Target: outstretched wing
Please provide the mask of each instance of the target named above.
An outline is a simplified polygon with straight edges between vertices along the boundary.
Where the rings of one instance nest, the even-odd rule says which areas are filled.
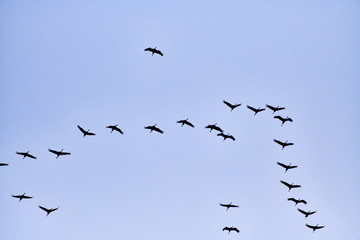
[[[284,143],[278,140],[274,139],[272,140],[280,145],[284,145]]]
[[[83,134],[87,134],[87,133],[81,126],[77,125],[77,126],[79,129]]]
[[[57,155],[61,152],[55,151],[57,150],[48,149],[49,151],[50,152],[55,154]]]
[[[194,126],[191,122],[187,121],[185,121],[185,125],[186,124],[191,127],[194,128]]]
[[[36,159],[36,157],[28,153],[29,154],[25,155],[31,158]]]
[[[235,141],[235,139],[231,134],[228,138],[233,139],[231,140]]]
[[[282,180],[280,182],[286,186],[289,187],[290,187],[292,186],[288,183]]]
[[[155,48],[154,52],[162,56],[163,56],[163,54],[160,50],[156,50]]]
[[[285,119],[280,116],[276,115],[278,116],[274,116],[275,119],[280,119],[278,120],[284,121]]]
[[[286,143],[283,145],[288,146],[294,145],[294,143]]]
[[[254,108],[248,105],[247,104],[247,108],[255,112],[258,110]]]
[[[153,52],[154,49],[153,49],[149,47],[144,50],[144,51],[148,51]]]
[[[274,107],[270,105],[266,104],[266,108],[267,107],[272,110],[275,111],[276,111],[277,108]]]
[[[238,233],[240,232],[236,227],[232,229]]]
[[[307,215],[307,211],[306,213],[304,210],[297,208],[298,211],[305,215]]]
[[[287,168],[288,166],[282,163],[278,162],[276,163],[284,168]]]
[[[124,134],[124,132],[120,129],[117,127],[115,127],[115,130],[119,132],[120,134]]]
[[[165,132],[160,129],[156,127],[154,127],[153,130],[162,134]]]
[[[302,186],[300,185],[293,185],[290,187],[295,188],[300,188]]]
[[[227,105],[228,107],[233,108],[234,108],[234,105],[233,105],[228,102],[224,100],[223,99],[223,103]]]
[[[39,208],[47,212],[50,210],[46,208],[40,205],[39,204]]]
[[[213,129],[218,131],[222,133],[223,133],[223,131],[220,127],[214,126],[213,125]]]

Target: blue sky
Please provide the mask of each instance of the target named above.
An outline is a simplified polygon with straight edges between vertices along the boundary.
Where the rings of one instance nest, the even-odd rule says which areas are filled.
[[[356,239],[360,239],[359,139],[360,134],[359,67],[359,3],[355,1],[199,1],[195,2],[143,1],[76,1],[49,2],[41,1],[1,1],[0,90],[1,161],[10,165],[0,169],[1,192],[0,231],[4,239],[166,239]],[[287,107],[280,115],[293,117],[294,122],[281,125],[269,109],[255,116],[245,105],[264,108],[265,104]],[[305,198],[309,204],[300,207],[305,210],[317,210],[316,214],[305,219],[287,199],[288,197]],[[236,138],[235,142],[222,139],[203,127],[214,122]],[[73,154],[56,159],[47,149],[63,149]],[[97,136],[84,138],[77,128],[78,124],[95,132]],[[300,166],[286,173],[276,165],[277,161]],[[165,131],[163,135],[146,131],[143,126],[155,124]],[[296,143],[285,150],[273,142],[273,138]],[[239,204],[239,208],[227,212],[219,206],[219,202]],[[10,195],[24,193],[36,196],[31,200],[18,201]],[[111,133],[105,126],[116,123],[126,134]],[[164,53],[163,58],[143,51],[148,47],[156,47]],[[287,190],[280,180],[303,185],[300,189]],[[324,229],[312,233],[304,223],[326,225]],[[60,208],[48,217],[37,205]],[[30,151],[37,159],[22,159],[15,151]],[[175,121],[188,118],[196,128],[181,127]],[[223,100],[243,105],[232,112],[223,104]],[[228,234],[220,230],[226,226],[237,226],[241,232]]]

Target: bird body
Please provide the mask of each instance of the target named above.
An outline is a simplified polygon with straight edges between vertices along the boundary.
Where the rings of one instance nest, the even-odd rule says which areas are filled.
[[[281,127],[285,122],[290,121],[288,122],[293,122],[293,119],[288,117],[284,118],[280,116],[274,116],[275,119],[278,119],[282,122]]]
[[[17,198],[19,198],[19,202],[23,199],[30,199],[34,197],[32,196],[33,197],[29,196],[24,195],[27,193],[25,193],[21,195],[12,195],[12,197]]]
[[[286,142],[278,141],[280,140],[273,139],[274,142],[282,146],[282,150],[285,148],[283,147],[294,145],[294,143],[288,143],[287,139]]]
[[[155,46],[155,48],[149,48],[151,47],[147,48],[143,51],[148,51],[152,52],[152,55],[154,55],[154,53],[158,54],[162,56],[163,56],[163,54],[159,49],[158,51]]]
[[[301,213],[305,215],[305,218],[309,217],[308,216],[313,214],[317,212],[315,211],[307,211],[307,212],[301,209],[297,208],[297,210]]]
[[[314,233],[314,231],[325,227],[326,226],[320,226],[317,224],[316,226],[312,225],[306,224],[307,227],[312,229],[313,231]]]
[[[16,152],[16,154],[24,156],[23,157],[23,160],[26,156],[27,157],[31,158],[36,159],[36,157],[30,154],[29,155],[29,151],[25,152]]]
[[[40,205],[39,204],[39,208],[45,211],[46,213],[47,211],[47,216],[52,212],[58,210],[59,207],[55,208],[51,208],[49,209],[44,207]]]
[[[254,112],[254,116],[258,113],[265,110],[265,108],[260,108],[260,107],[257,109],[248,105],[247,104],[247,108],[253,111]]]
[[[116,125],[110,125],[105,128],[107,128],[111,129],[111,134],[114,130],[117,131],[121,134],[124,134],[122,130],[116,126],[118,126],[118,124]]]
[[[289,188],[289,192],[292,188],[299,188],[302,186],[300,185],[296,185],[292,184],[294,183],[290,184],[286,182],[281,180],[280,182]]]
[[[242,105],[240,104],[235,103],[234,105],[224,100],[223,99],[223,103],[227,105],[227,106],[231,108],[231,111],[234,111],[232,110],[238,107]]]
[[[222,133],[217,134],[217,136],[221,136],[225,139],[222,140],[224,141],[228,138],[233,140],[234,142],[235,140],[235,139],[232,135],[228,134],[226,135],[221,132]]]
[[[177,121],[177,123],[181,123],[181,127],[183,127],[184,123],[185,124],[193,128],[194,128],[194,125],[188,121],[188,117],[187,119]]]
[[[223,231],[227,230],[228,232],[229,235],[231,231],[234,231],[238,233],[241,232],[235,227],[225,227],[224,226]]]
[[[288,201],[292,201],[295,202],[295,206],[300,203],[302,203],[306,205],[308,203],[306,201],[302,199],[288,198]]]
[[[290,169],[296,168],[299,166],[291,166],[291,162],[289,165],[282,164],[284,163],[277,162],[277,164],[284,168],[285,168],[285,173]]]
[[[90,132],[90,129],[86,131],[80,126],[78,124],[77,126],[82,133],[83,133],[83,137],[85,137],[87,135],[92,136],[97,134]]]
[[[156,125],[143,127],[146,129],[150,129],[150,134],[153,130],[154,131],[158,132],[162,134],[165,133],[160,129],[155,126],[158,124],[154,124]]]
[[[63,152],[63,148],[61,151],[51,150],[53,149],[48,149],[49,151],[50,152],[56,155],[57,155],[56,158],[56,160],[59,156],[66,155],[71,155],[71,153],[67,152]]]
[[[278,106],[276,107],[266,104],[266,108],[267,107],[273,111],[273,115],[276,111],[284,110],[286,108],[284,107],[280,107]]]
[[[228,208],[225,210],[228,211],[230,207],[231,208],[236,208],[240,206],[232,204],[232,202],[229,204],[224,204],[220,203],[220,206]]]
[[[222,133],[224,131],[219,127],[215,125],[218,123],[214,123],[216,124],[206,126],[205,128],[209,128],[211,133],[212,130],[214,130],[218,131]]]

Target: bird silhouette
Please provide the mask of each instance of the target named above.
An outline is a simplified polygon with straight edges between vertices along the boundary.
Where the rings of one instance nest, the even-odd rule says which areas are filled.
[[[50,152],[56,155],[57,155],[56,158],[56,159],[60,156],[64,155],[68,155],[72,154],[68,152],[63,152],[63,148],[61,151],[51,150],[53,149],[48,149],[49,151]]]
[[[291,122],[293,122],[292,118],[287,117],[285,118],[284,118],[280,116],[274,116],[275,119],[279,119],[282,123],[281,125],[282,127],[284,123],[288,121]]]
[[[39,208],[45,211],[46,213],[47,211],[47,216],[52,212],[58,210],[59,208],[60,207],[55,208],[51,208],[49,209],[44,207],[40,205],[39,204]]]
[[[317,224],[316,226],[312,225],[306,224],[307,227],[312,229],[313,231],[314,233],[314,231],[325,227],[326,226],[320,226]]]
[[[228,134],[226,135],[221,132],[222,133],[217,134],[217,136],[221,136],[225,139],[222,140],[224,141],[228,138],[233,140],[234,142],[235,140],[235,139],[232,135]]]
[[[231,208],[236,208],[240,206],[232,204],[232,202],[229,203],[231,204],[224,204],[220,203],[220,206],[228,208],[225,210],[228,211],[230,207]]]
[[[107,128],[111,129],[111,133],[115,130],[116,131],[120,133],[120,134],[124,134],[122,130],[116,126],[118,126],[118,124],[116,125],[110,125],[105,128]]]
[[[0,166],[8,166],[8,163],[0,163]]]
[[[238,233],[240,232],[237,228],[232,226],[233,227],[225,227],[224,226],[223,231],[227,230],[228,232],[229,235],[231,231],[234,231]]]
[[[23,199],[30,199],[34,197],[35,196],[28,196],[24,195],[27,193],[25,193],[21,195],[12,195],[12,197],[20,199],[19,200],[19,202]]]
[[[285,173],[290,169],[296,168],[299,166],[291,166],[291,162],[289,165],[282,164],[284,163],[277,162],[277,164],[284,168],[285,168]]]
[[[254,116],[258,113],[265,110],[265,108],[260,108],[260,107],[257,109],[248,105],[247,104],[247,108],[253,111],[254,112]]]
[[[317,212],[315,211],[307,211],[307,212],[301,209],[297,208],[297,210],[301,213],[305,215],[305,218],[309,217],[308,216],[313,214]]]
[[[287,139],[286,142],[278,141],[280,140],[273,139],[274,142],[277,143],[282,146],[282,149],[283,151],[284,147],[294,145],[294,143],[288,143]]]
[[[292,184],[294,183],[290,184],[286,182],[281,180],[280,182],[289,188],[289,190],[287,191],[289,191],[293,188],[299,188],[302,186],[300,185],[296,185]]]
[[[223,99],[223,103],[227,105],[227,106],[231,108],[231,111],[234,111],[232,110],[238,107],[242,105],[240,104],[235,103],[234,105],[224,100]]]
[[[194,125],[190,122],[188,120],[188,118],[184,120],[180,120],[176,122],[179,123],[181,123],[181,127],[183,127],[184,123],[185,124],[193,128],[194,128]]]
[[[149,48],[151,47],[147,48],[146,47],[145,51],[148,51],[152,53],[153,56],[155,53],[160,55],[163,56],[163,54],[159,49],[158,51],[155,46],[155,48]]]
[[[86,131],[81,127],[78,125],[77,126],[82,133],[83,133],[83,137],[85,137],[87,135],[92,136],[97,134],[90,132],[90,129]]]
[[[219,127],[215,125],[218,123],[214,123],[216,124],[206,126],[205,128],[209,128],[211,133],[212,130],[214,130],[218,131],[222,133],[224,131]]]
[[[273,114],[278,111],[283,110],[286,108],[284,107],[280,107],[278,106],[276,107],[266,104],[266,107],[272,110],[273,112]]]
[[[295,206],[300,203],[302,203],[306,205],[308,203],[306,201],[302,199],[288,198],[288,201],[292,201],[295,202]]]
[[[23,157],[23,160],[26,156],[27,157],[31,158],[36,159],[36,157],[30,154],[29,155],[29,151],[25,152],[16,152],[16,154],[24,156]]]
[[[154,124],[156,125],[143,127],[146,129],[150,129],[150,134],[153,130],[154,131],[158,132],[162,134],[165,133],[160,129],[155,126],[158,124]]]

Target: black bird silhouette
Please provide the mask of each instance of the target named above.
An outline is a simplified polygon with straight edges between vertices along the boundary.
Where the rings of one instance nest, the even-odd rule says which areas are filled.
[[[284,110],[286,108],[284,107],[280,107],[278,106],[276,107],[266,104],[266,108],[267,107],[273,111],[273,115],[276,111]]]
[[[233,140],[234,142],[235,140],[235,139],[232,135],[228,134],[226,135],[221,132],[222,133],[217,134],[217,136],[221,136],[225,139],[222,140],[224,141],[228,138]]]
[[[282,142],[278,140],[274,139],[272,140],[282,146],[282,151],[284,148],[284,147],[292,145],[294,145],[294,143],[288,143],[287,139],[286,142]]]
[[[30,197],[32,196],[28,196],[24,195],[27,193],[25,193],[21,195],[12,195],[12,197],[17,198],[19,198],[19,202],[23,199],[30,199],[34,197],[35,196]]]
[[[153,53],[151,54],[154,55],[154,53],[158,54],[162,56],[163,56],[163,54],[159,49],[158,51],[155,46],[155,48],[149,48],[151,47],[147,48],[146,47],[145,51],[149,51]]]
[[[45,211],[46,213],[47,211],[47,216],[52,212],[58,210],[59,208],[60,207],[48,209],[40,205],[39,204],[39,208]]]
[[[8,166],[8,163],[0,163],[0,166]]]
[[[301,209],[297,208],[298,211],[305,215],[305,218],[309,217],[308,216],[313,214],[317,212],[315,211],[311,211],[313,212],[309,211],[307,212]]]
[[[291,166],[291,162],[289,165],[282,164],[284,163],[277,162],[277,164],[284,168],[285,168],[285,173],[290,169],[296,168],[299,166]]]
[[[25,152],[16,152],[16,154],[24,156],[23,157],[23,160],[26,156],[27,157],[31,158],[36,159],[36,157],[30,154],[29,155],[29,151]]]
[[[304,203],[306,206],[307,202],[306,201],[302,199],[288,198],[288,201],[292,201],[295,202],[295,206],[299,203]]]
[[[188,118],[184,120],[181,120],[177,121],[177,123],[181,123],[181,127],[183,127],[184,123],[185,124],[193,128],[194,128],[194,125],[188,121]]]
[[[121,134],[124,134],[122,130],[117,127],[118,125],[119,124],[115,125],[110,125],[105,128],[107,128],[111,129],[111,134],[114,130],[117,131]]]
[[[233,111],[233,109],[236,109],[234,108],[238,107],[242,105],[240,104],[235,103],[234,105],[224,100],[223,99],[223,103],[227,105],[227,106],[231,108],[231,111]]]
[[[163,131],[155,126],[158,124],[156,124],[152,126],[147,126],[143,128],[148,129],[150,129],[150,133],[153,131],[159,132],[159,133],[163,134]]]
[[[56,158],[56,159],[60,156],[64,155],[68,155],[72,154],[68,152],[63,152],[63,148],[61,151],[51,150],[53,149],[48,149],[49,151],[50,152],[56,155],[57,155]]]
[[[307,227],[312,229],[313,231],[314,233],[314,231],[325,227],[326,226],[319,226],[318,224],[315,226],[307,224],[306,225]]]
[[[290,184],[286,182],[281,180],[280,182],[289,188],[289,190],[287,191],[289,191],[293,188],[299,188],[302,186],[300,185],[296,185],[292,184],[294,183]]]
[[[205,128],[209,128],[211,133],[212,130],[216,130],[222,133],[224,131],[219,127],[215,125],[218,123],[214,123],[216,124],[206,126]]]
[[[240,206],[236,205],[233,205],[232,202],[229,204],[224,204],[220,203],[220,206],[228,208],[225,210],[228,211],[230,207],[231,208],[236,208]]]
[[[255,108],[248,105],[247,104],[247,108],[253,111],[254,111],[254,116],[258,113],[265,110],[265,108],[260,108],[260,107],[257,109],[255,109]]]
[[[81,127],[78,125],[77,126],[82,133],[83,133],[83,137],[85,137],[87,135],[92,136],[93,135],[97,135],[94,133],[90,132],[90,129],[86,131]]]
[[[279,119],[282,123],[281,125],[282,127],[284,123],[288,121],[290,122],[294,122],[293,121],[292,119],[288,117],[284,118],[280,116],[274,116],[275,119]]]
[[[238,233],[240,232],[237,228],[232,226],[233,227],[225,227],[224,226],[223,231],[227,230],[228,232],[229,235],[231,231],[234,231]]]

